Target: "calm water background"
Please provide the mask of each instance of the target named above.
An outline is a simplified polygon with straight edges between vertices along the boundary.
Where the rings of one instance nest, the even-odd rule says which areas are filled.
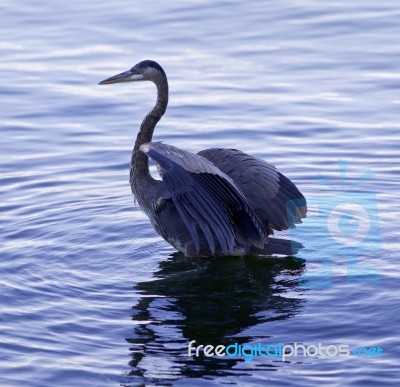
[[[94,1],[2,1],[1,46],[0,235],[0,386],[131,386],[143,384],[196,385],[332,385],[373,386],[392,385],[399,377],[399,345],[398,258],[400,103],[400,5],[398,1],[188,1],[142,2],[117,0],[111,3]],[[370,252],[361,263],[376,270],[375,276],[350,276],[346,260],[335,259],[331,271],[323,272],[313,258],[324,233],[312,227],[312,218],[295,232],[305,245],[300,260],[252,257],[200,261],[184,259],[156,235],[147,219],[134,203],[128,182],[130,153],[138,125],[155,100],[155,88],[149,84],[98,87],[98,81],[127,69],[142,59],[155,59],[164,66],[170,81],[170,107],[157,128],[155,138],[192,151],[214,146],[235,147],[274,163],[301,188],[306,197],[349,191],[340,174],[339,160],[347,160],[349,181],[353,183],[369,168],[373,175],[365,186],[352,191],[373,194],[378,207],[370,207],[379,218],[379,231],[369,243]],[[265,343],[347,344],[352,348],[359,346],[382,346],[383,357],[359,358],[296,357],[283,362],[276,358],[257,358],[247,363],[240,359],[187,357],[187,344],[194,339],[198,344]],[[325,186],[318,173],[330,180],[332,186]],[[324,253],[326,261],[335,258]]]

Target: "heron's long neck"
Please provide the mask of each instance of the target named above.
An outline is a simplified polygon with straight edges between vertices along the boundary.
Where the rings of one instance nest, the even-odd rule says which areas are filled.
[[[130,177],[132,189],[137,185],[142,184],[144,180],[148,182],[153,180],[149,172],[148,159],[147,155],[140,151],[139,149],[142,144],[149,142],[152,140],[153,133],[156,125],[166,111],[168,100],[168,85],[167,78],[163,77],[155,82],[157,89],[157,100],[153,109],[147,114],[142,123],[138,134],[136,140],[132,155]]]

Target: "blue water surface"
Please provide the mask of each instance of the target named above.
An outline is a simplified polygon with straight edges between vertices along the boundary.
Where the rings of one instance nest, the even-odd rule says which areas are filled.
[[[177,386],[263,385],[280,386],[392,386],[400,377],[399,327],[400,323],[398,251],[400,107],[400,3],[393,1],[213,1],[208,0],[174,1],[18,1],[4,0],[0,6],[2,13],[0,28],[1,76],[0,209],[0,385],[9,387],[170,385]],[[251,256],[196,260],[184,258],[158,236],[133,199],[128,182],[130,154],[139,123],[155,101],[155,86],[145,83],[99,87],[98,81],[129,68],[144,58],[158,61],[167,72],[170,85],[170,105],[154,137],[192,152],[211,147],[235,147],[273,163],[295,182],[310,202],[309,218],[295,230],[284,234],[304,243],[299,258]],[[249,361],[243,356],[188,356],[188,343],[195,340],[197,345],[293,344],[382,348],[381,356],[338,356],[256,357]],[[355,212],[347,212],[349,199]]]

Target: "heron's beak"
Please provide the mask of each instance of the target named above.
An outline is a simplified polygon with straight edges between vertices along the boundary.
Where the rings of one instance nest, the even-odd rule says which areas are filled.
[[[121,73],[106,79],[100,82],[99,81],[99,85],[111,84],[115,83],[126,82],[132,82],[137,81],[144,80],[144,78],[142,74],[137,74],[133,73],[130,69],[128,71]]]

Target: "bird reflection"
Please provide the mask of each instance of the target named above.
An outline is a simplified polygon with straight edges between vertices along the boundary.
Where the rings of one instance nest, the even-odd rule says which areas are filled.
[[[185,257],[180,253],[175,253],[167,260],[160,263],[159,270],[154,273],[154,280],[140,283],[136,286],[140,296],[138,304],[132,308],[135,327],[132,337],[126,339],[131,345],[130,351],[132,356],[130,377],[136,377],[144,383],[168,384],[175,379],[234,374],[239,375],[238,370],[232,368],[241,360],[225,357],[188,356],[188,343],[196,339],[196,345],[229,345],[233,343],[248,343],[258,338],[246,336],[247,329],[272,320],[287,319],[297,314],[302,308],[303,299],[287,297],[289,293],[299,288],[299,281],[304,268],[304,260],[292,257],[280,258],[257,256],[231,257],[195,260]],[[264,334],[260,339],[270,337]]]

